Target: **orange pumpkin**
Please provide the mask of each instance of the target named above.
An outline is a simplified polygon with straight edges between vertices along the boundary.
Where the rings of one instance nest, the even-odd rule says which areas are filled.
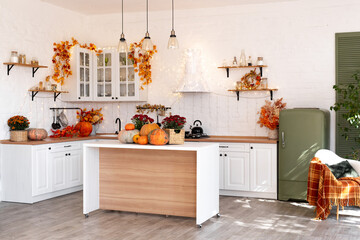
[[[32,129],[28,129],[28,138],[31,140],[42,140],[46,138],[47,138],[48,134],[46,130],[45,129],[33,128]]]
[[[133,141],[134,143],[138,143],[138,141],[140,137],[139,133],[138,135],[137,133],[135,136],[134,134]]]
[[[125,125],[125,130],[130,131],[130,130],[134,130],[135,129],[135,125],[133,123],[129,123]]]
[[[169,139],[168,135],[164,130],[160,129],[155,129],[150,132],[148,136],[148,142],[153,145],[164,145],[168,143]]]
[[[151,123],[143,125],[140,131],[140,136],[148,136],[148,135],[151,131],[155,129],[159,129],[160,127],[155,123]]]
[[[76,124],[75,129],[76,130],[79,132],[79,137],[86,137],[90,135],[92,131],[92,124],[88,122],[78,122],[80,123]]]
[[[149,144],[148,143],[148,137],[146,136],[140,136],[138,140],[138,144],[143,145]]]

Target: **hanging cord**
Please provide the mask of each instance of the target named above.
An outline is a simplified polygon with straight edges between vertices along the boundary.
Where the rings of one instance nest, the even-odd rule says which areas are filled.
[[[172,29],[174,32],[174,0],[172,0]]]
[[[148,0],[146,0],[146,7],[147,11],[146,11],[147,25],[147,34],[148,32]]]
[[[123,33],[123,26],[124,28],[123,22],[124,24],[123,15],[124,15],[123,10],[123,0],[122,1],[122,35]]]

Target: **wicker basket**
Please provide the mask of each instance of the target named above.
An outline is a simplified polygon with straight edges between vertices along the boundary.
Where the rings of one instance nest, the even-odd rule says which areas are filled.
[[[173,129],[164,129],[167,134],[168,134],[169,138],[169,144],[177,145],[181,145],[184,144],[185,134],[185,130],[183,129],[179,131],[178,133]]]
[[[10,131],[10,141],[19,142],[23,142],[28,141],[28,134],[27,130],[14,130]]]

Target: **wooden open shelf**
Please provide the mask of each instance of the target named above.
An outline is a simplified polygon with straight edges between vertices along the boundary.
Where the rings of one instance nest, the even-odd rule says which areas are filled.
[[[55,102],[57,97],[62,93],[68,93],[68,91],[57,91],[47,90],[43,90],[29,89],[31,90],[27,90],[32,93],[32,101],[34,101],[34,97],[39,93],[37,92],[45,92],[54,93],[54,102]]]
[[[250,90],[244,89],[241,90],[231,89],[227,91],[236,92],[237,96],[237,100],[239,101],[239,96],[240,98],[239,93],[242,92],[249,92],[253,91],[262,92],[262,91],[269,92],[270,94],[270,99],[273,100],[273,92],[278,90],[279,89],[272,88],[269,88],[265,89],[254,89]]]
[[[235,69],[250,68],[259,68],[260,70],[260,76],[262,76],[263,68],[268,66],[266,65],[256,65],[252,66],[225,66],[217,67],[221,69],[226,69],[227,74],[227,78],[229,78],[229,70],[231,69]]]
[[[26,64],[16,63],[6,62],[2,64],[7,65],[7,75],[9,75],[10,71],[14,66],[27,67],[32,68],[32,75],[34,78],[34,76],[36,72],[39,68],[48,68],[48,66],[37,65],[31,64]]]

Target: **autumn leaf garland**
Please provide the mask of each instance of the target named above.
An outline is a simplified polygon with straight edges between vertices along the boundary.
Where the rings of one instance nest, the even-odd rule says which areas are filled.
[[[72,47],[78,45],[82,48],[88,49],[95,52],[99,55],[102,51],[103,50],[98,50],[95,44],[91,43],[89,45],[85,44],[79,44],[79,43],[76,39],[72,38],[71,42],[67,41],[62,41],[59,43],[54,43],[54,49],[53,47],[54,53],[52,60],[52,61],[54,65],[54,74],[52,75],[52,79],[56,82],[61,84],[62,85],[64,84],[64,80],[69,77],[72,73],[71,69],[70,60],[71,55],[70,51]]]

